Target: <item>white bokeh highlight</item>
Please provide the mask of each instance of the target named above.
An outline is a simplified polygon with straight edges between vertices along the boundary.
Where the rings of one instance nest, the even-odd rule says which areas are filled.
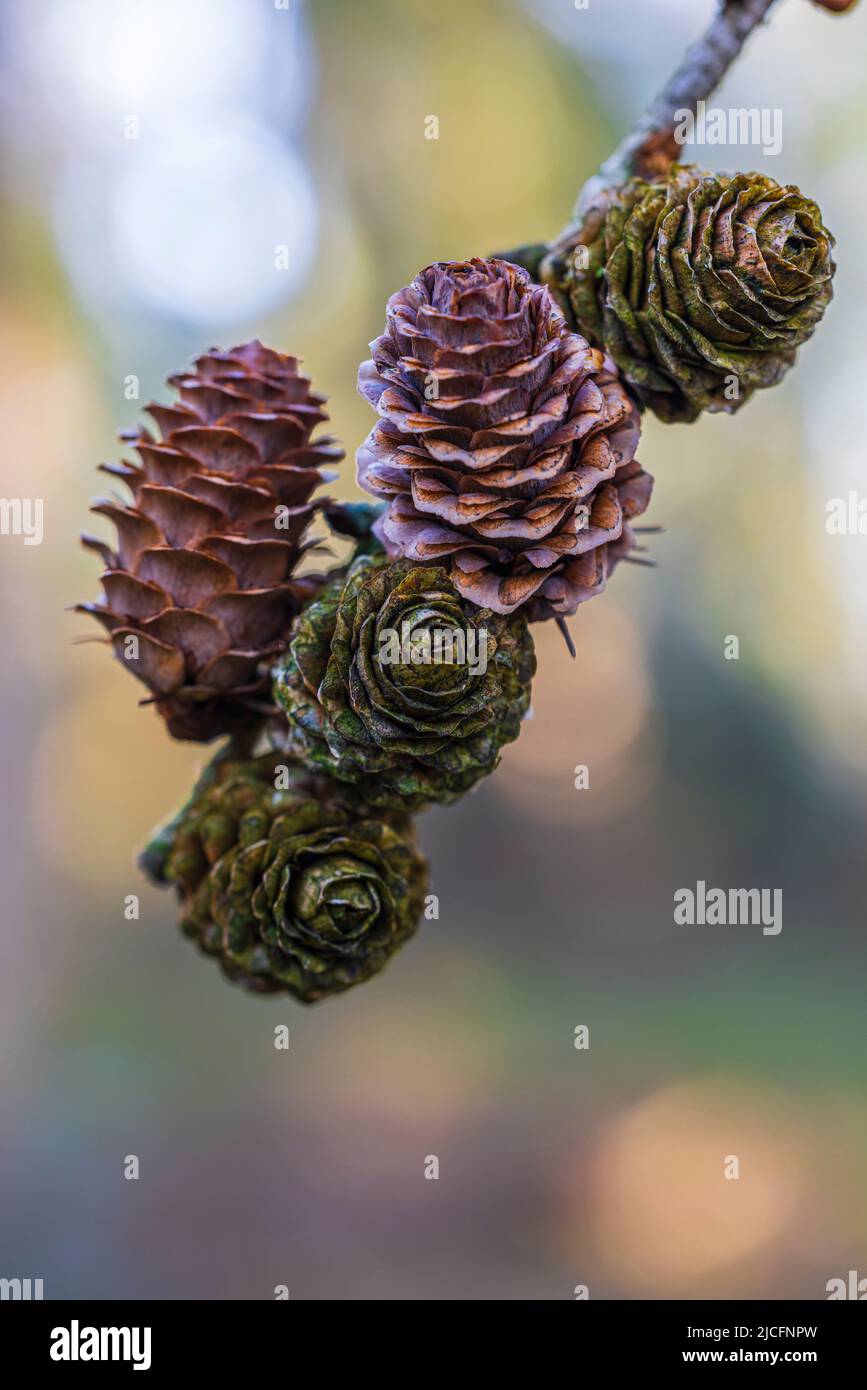
[[[114,262],[132,292],[159,311],[200,324],[218,324],[268,312],[295,293],[305,281],[315,255],[317,219],[315,194],[304,164],[290,149],[261,127],[205,127],[149,147],[120,178],[114,191],[110,231]],[[286,268],[277,268],[276,247],[286,247]]]

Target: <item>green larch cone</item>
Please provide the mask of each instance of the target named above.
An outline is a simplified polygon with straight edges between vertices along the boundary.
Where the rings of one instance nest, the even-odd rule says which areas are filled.
[[[418,848],[411,820],[397,815],[380,816],[355,803],[349,791],[314,780],[282,763],[278,753],[242,762],[225,761],[215,767],[209,786],[187,807],[173,830],[172,844],[165,858],[164,879],[176,886],[181,902],[180,927],[206,954],[216,957],[228,978],[258,993],[288,993],[306,1004],[343,991],[379,972],[416,929],[427,889],[427,863]]]
[[[336,576],[296,619],[288,647],[275,668],[274,697],[287,716],[273,725],[273,739],[294,757],[356,787],[369,805],[417,810],[431,802],[454,802],[497,766],[503,746],[517,738],[529,702],[536,657],[527,622],[521,614],[499,615],[463,600],[444,568],[416,566],[404,559],[390,564],[382,557],[362,556],[354,561],[347,576]]]
[[[794,186],[782,186],[765,174],[709,174],[693,166],[673,166],[667,177],[650,183],[634,177],[591,210],[575,242],[561,248],[543,265],[542,275],[571,310],[579,332],[610,355],[641,404],[667,422],[693,422],[703,410],[733,413],[758,389],[775,385],[794,363],[798,347],[810,337],[832,297],[834,239],[823,225],[820,209]]]

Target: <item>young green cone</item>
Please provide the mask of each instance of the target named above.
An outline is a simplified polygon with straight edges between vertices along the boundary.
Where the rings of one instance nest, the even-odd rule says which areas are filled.
[[[693,422],[703,410],[733,413],[758,389],[776,384],[795,361],[797,349],[810,337],[832,297],[833,238],[823,225],[819,207],[793,186],[783,186],[763,174],[709,174],[691,166],[674,166],[668,175],[652,183],[635,178],[609,194],[605,206],[592,209],[576,239],[543,263],[541,274],[570,308],[579,332],[609,354],[643,406],[668,422]]]
[[[181,901],[180,928],[206,953],[217,958],[226,976],[257,993],[284,992],[307,1004],[340,992],[378,973],[416,929],[427,889],[427,864],[417,846],[413,826],[405,817],[376,815],[353,801],[351,791],[313,781],[282,763],[278,753],[243,762],[223,760],[171,827],[171,841],[160,867],[160,878],[175,885]]]
[[[406,560],[389,564],[381,555],[358,557],[346,577],[336,576],[297,619],[287,649],[275,668],[274,697],[287,719],[274,721],[272,738],[294,757],[354,786],[369,805],[416,810],[432,802],[452,803],[496,767],[503,746],[517,737],[529,703],[536,658],[527,623],[522,614],[498,615],[464,600],[443,568],[417,566]]]

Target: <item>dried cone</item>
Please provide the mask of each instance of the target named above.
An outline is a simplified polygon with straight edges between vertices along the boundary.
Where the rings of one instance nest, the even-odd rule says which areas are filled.
[[[549,290],[533,283],[526,271],[504,260],[477,260],[431,265],[388,301],[386,332],[371,345],[372,358],[360,368],[359,389],[382,417],[357,455],[360,486],[390,503],[378,530],[389,552],[422,564],[449,564],[453,583],[464,598],[502,615],[521,608],[530,620],[569,614],[604,588],[608,576],[635,543],[628,523],[647,507],[653,482],[634,459],[639,436],[638,415],[609,360],[568,328]]]
[[[559,250],[542,272],[571,308],[578,330],[609,354],[642,404],[667,422],[693,422],[703,410],[733,413],[758,389],[775,385],[795,362],[797,349],[810,337],[832,297],[833,238],[823,225],[819,208],[794,186],[783,186],[763,174],[708,174],[692,166],[677,166],[653,183],[633,178],[589,214],[575,243]]]
[[[121,436],[132,445],[138,461],[102,466],[130,488],[131,504],[110,498],[97,501],[92,511],[110,518],[118,528],[117,550],[89,536],[83,542],[102,556],[104,602],[78,606],[98,619],[110,635],[116,654],[144,683],[173,737],[203,741],[250,726],[268,713],[268,660],[279,650],[294,615],[318,586],[293,574],[306,545],[303,533],[318,504],[309,499],[323,477],[320,466],[343,457],[330,438],[310,439],[314,428],[327,418],[323,397],[311,392],[309,379],[299,374],[298,361],[254,341],[226,352],[211,350],[196,361],[194,371],[168,378],[180,398],[174,404],[147,406],[160,437],[141,427]]]
[[[222,762],[207,788],[196,793],[174,827],[162,877],[176,886],[181,900],[180,927],[206,954],[216,957],[227,977],[258,993],[287,992],[306,1004],[341,992],[379,972],[417,927],[427,889],[427,863],[418,849],[412,823],[404,817],[373,815],[331,784],[315,784],[281,764],[280,755],[269,755],[247,762]]]

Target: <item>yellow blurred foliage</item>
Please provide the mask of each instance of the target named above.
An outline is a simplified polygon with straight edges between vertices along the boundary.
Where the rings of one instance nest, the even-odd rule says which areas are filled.
[[[608,1126],[580,1182],[589,1179],[588,1203],[592,1240],[598,1260],[630,1295],[689,1298],[705,1292],[705,1281],[775,1246],[804,1196],[805,1137],[773,1093],[716,1078],[706,1080],[691,1079],[655,1092]],[[732,1156],[738,1160],[739,1178],[725,1177]]]

